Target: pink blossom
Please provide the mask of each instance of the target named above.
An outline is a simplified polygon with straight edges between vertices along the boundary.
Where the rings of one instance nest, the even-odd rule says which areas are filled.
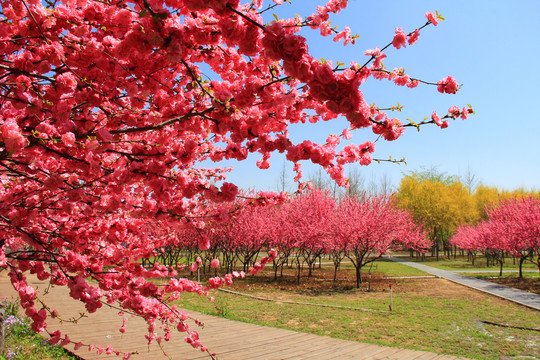
[[[213,259],[211,262],[211,268],[215,268],[214,269],[219,267],[220,263],[219,259],[215,258],[217,259]]]
[[[370,49],[366,50],[364,54],[368,56],[375,56],[375,57],[380,55],[381,53],[379,48],[377,47],[374,49]]]
[[[394,83],[399,86],[403,86],[408,85],[411,81],[410,77],[408,75],[404,74],[403,75],[399,75],[394,79]]]
[[[4,142],[8,152],[13,153],[24,148],[26,146],[27,142],[26,138],[22,135],[20,129],[18,125],[14,119],[7,119],[4,123],[0,128],[0,135]]]
[[[61,339],[61,334],[59,330],[57,330],[52,333],[51,332],[51,337],[48,341],[49,343],[54,344],[58,344]]]
[[[437,82],[437,88],[440,93],[442,93],[455,94],[459,88],[457,83],[455,79],[451,76],[449,76],[444,79]]]
[[[73,74],[69,72],[67,72],[57,76],[56,81],[59,91],[66,92],[66,93],[75,91],[75,90],[77,86],[77,77]]]
[[[460,113],[460,108],[456,106],[451,106],[448,111],[449,114],[454,118],[460,116],[461,112]]]
[[[396,27],[395,32],[395,34],[392,43],[395,48],[400,49],[402,46],[405,47],[407,42],[407,37],[402,28],[400,28]]]
[[[462,114],[461,112],[461,117],[463,120],[467,119],[469,114],[474,113],[473,109],[471,108],[463,107]]]
[[[415,44],[417,41],[420,35],[420,31],[421,30],[417,29],[409,36],[408,40],[408,44],[411,45]]]
[[[348,128],[347,128],[343,130],[342,135],[345,138],[343,139],[350,140],[352,137],[352,135]]]
[[[431,12],[426,12],[425,15],[429,22],[430,22],[435,26],[437,26],[439,22],[439,19]]]
[[[201,249],[203,251],[210,249],[210,239],[206,236],[203,235],[199,236],[199,249]]]
[[[75,135],[71,132],[66,132],[68,133],[64,133],[61,138],[64,145],[68,147],[72,147],[75,143]]]
[[[432,120],[434,121],[436,125],[441,126],[442,126],[442,122],[440,116],[434,111],[431,116]]]
[[[221,287],[224,281],[222,278],[218,277],[213,277],[208,280],[208,282],[213,289],[217,289],[217,288]]]

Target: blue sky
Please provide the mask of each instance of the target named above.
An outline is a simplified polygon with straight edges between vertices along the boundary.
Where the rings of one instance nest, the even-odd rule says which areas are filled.
[[[540,151],[540,118],[538,114],[540,74],[537,68],[540,57],[540,20],[540,1],[382,1],[372,2],[352,0],[345,11],[330,18],[341,31],[347,24],[360,37],[354,46],[333,43],[331,37],[322,38],[313,30],[305,29],[300,33],[307,37],[310,51],[314,57],[347,63],[353,60],[363,63],[367,58],[363,54],[366,49],[385,46],[393,38],[395,27],[402,27],[406,33],[425,23],[424,12],[436,10],[447,19],[436,27],[430,26],[423,30],[416,45],[400,49],[387,49],[386,68],[404,67],[408,74],[423,80],[435,82],[449,75],[454,76],[462,88],[456,95],[439,94],[435,87],[423,85],[415,89],[402,88],[389,83],[370,79],[361,89],[367,102],[386,107],[399,103],[404,106],[403,112],[394,114],[401,119],[410,118],[418,122],[435,111],[444,114],[451,105],[465,106],[470,103],[477,114],[468,119],[451,121],[449,128],[441,129],[432,125],[422,127],[420,133],[410,127],[403,136],[394,142],[377,141],[374,158],[405,158],[408,165],[382,164],[373,163],[369,166],[355,166],[366,181],[386,177],[397,187],[403,173],[426,167],[437,167],[439,171],[463,176],[468,168],[483,184],[508,189],[520,187],[540,189],[540,167],[537,162]],[[244,188],[253,188],[261,190],[276,190],[284,161],[278,153],[272,156],[270,170],[259,170],[254,164],[261,156],[253,153],[245,162],[232,162],[224,164],[235,168],[227,179]],[[308,125],[291,128],[292,140],[310,139],[323,142],[328,134],[340,133],[347,125],[343,118],[313,126]],[[278,16],[310,15],[317,5],[324,5],[323,1],[293,0],[291,4],[285,4],[278,9]],[[376,136],[367,130],[358,130],[353,133],[352,142],[359,144],[367,140],[375,140]],[[306,163],[303,166],[305,179],[317,170]],[[286,163],[286,169],[292,179],[292,164]],[[268,13],[268,22],[273,14]]]

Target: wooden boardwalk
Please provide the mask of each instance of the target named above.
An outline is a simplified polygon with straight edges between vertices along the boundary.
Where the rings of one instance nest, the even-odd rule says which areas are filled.
[[[223,360],[248,360],[308,359],[312,360],[333,359],[365,359],[452,360],[461,358],[420,351],[408,350],[349,341],[244,323],[206,315],[190,312],[191,315],[204,323],[203,329],[192,324],[192,329],[197,330],[203,343],[210,351],[217,354],[216,359]],[[82,341],[87,344],[92,343],[97,347],[110,345],[115,349],[121,351],[137,351],[139,355],[134,355],[130,359],[209,359],[208,353],[194,349],[184,341],[182,334],[175,332],[170,342],[163,342],[162,349],[155,343],[148,346],[144,335],[147,331],[147,325],[142,319],[135,317],[129,319],[124,335],[118,331],[122,323],[122,317],[118,315],[118,310],[103,308],[83,319],[76,324],[66,322],[50,321],[48,328],[52,330],[58,329],[75,341]],[[84,311],[84,307],[69,297],[66,288],[54,287],[42,298],[52,307],[58,310],[63,318],[73,317]],[[120,359],[114,355],[97,354],[85,347],[73,352],[73,344],[65,347],[84,359]],[[0,297],[8,297],[16,295],[5,273],[0,273]],[[47,287],[47,283],[36,280],[32,282],[42,291]]]

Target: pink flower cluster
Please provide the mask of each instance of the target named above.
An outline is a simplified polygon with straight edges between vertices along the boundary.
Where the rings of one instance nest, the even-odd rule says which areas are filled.
[[[435,26],[437,26],[439,22],[439,19],[431,12],[426,12],[425,15],[429,22],[430,22]]]
[[[17,123],[14,119],[6,119],[0,127],[0,136],[2,140],[5,145],[6,150],[11,153],[14,153],[24,148],[27,144],[27,140],[22,134],[20,129]]]
[[[373,125],[373,132],[382,136],[386,140],[391,141],[395,140],[402,135],[405,129],[401,121],[396,118],[390,119],[385,117],[385,119]]]
[[[396,48],[399,49],[403,46],[404,48],[406,45],[407,40],[407,36],[404,32],[402,28],[400,28],[396,27],[394,37],[392,41],[392,45]]]
[[[437,90],[441,93],[455,94],[458,91],[459,87],[456,81],[452,76],[449,76],[444,79],[438,81],[437,84]]]
[[[339,157],[337,161],[338,164],[343,165],[347,163],[351,163],[358,162],[362,165],[368,165],[372,162],[372,158],[371,154],[375,151],[374,143],[368,141],[358,146],[351,144],[346,145],[342,151],[340,151],[338,155]]]

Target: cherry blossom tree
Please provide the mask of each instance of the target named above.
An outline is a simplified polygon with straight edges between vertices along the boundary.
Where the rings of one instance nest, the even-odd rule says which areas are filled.
[[[282,152],[294,164],[298,180],[301,176],[300,160],[320,164],[338,185],[347,186],[343,165],[355,162],[370,165],[375,148],[372,142],[340,146],[340,141],[351,137],[350,130],[367,128],[387,141],[397,140],[406,128],[433,123],[444,129],[451,118],[466,118],[473,109],[454,106],[443,117],[434,112],[429,120],[406,124],[366,101],[359,87],[369,78],[386,79],[400,86],[432,85],[441,93],[454,94],[460,87],[450,75],[436,82],[425,82],[408,75],[402,69],[386,70],[382,64],[387,47],[401,48],[415,43],[424,27],[438,24],[440,19],[429,11],[425,24],[408,33],[399,28],[387,46],[366,51],[367,60],[345,66],[312,58],[304,37],[296,33],[306,26],[347,45],[355,41],[348,28],[338,31],[330,26],[330,17],[346,8],[347,0],[331,0],[304,19],[299,17],[269,21],[266,10],[284,2],[276,0],[265,7],[262,0],[242,4],[237,0],[199,0],[67,1],[3,0],[0,18],[0,183],[0,269],[6,269],[35,331],[48,331],[45,320],[56,311],[37,301],[37,293],[26,280],[29,273],[56,286],[67,286],[73,298],[84,303],[89,313],[114,303],[127,312],[144,317],[149,324],[148,342],[169,339],[174,329],[186,333],[186,341],[194,347],[203,346],[196,331],[189,326],[189,315],[167,303],[187,290],[203,295],[226,281],[218,276],[206,285],[175,277],[176,268],[156,263],[150,270],[139,263],[180,240],[171,230],[186,227],[194,234],[200,251],[211,248],[207,228],[210,218],[221,219],[228,215],[212,204],[236,200],[238,187],[226,181],[227,168],[202,168],[202,161],[245,160],[249,153],[260,153],[259,168],[268,168],[272,152]],[[308,140],[295,144],[289,137],[289,125],[333,119],[339,116],[346,118],[351,127],[319,144]],[[262,192],[251,199],[243,199],[244,206],[284,202],[288,195]],[[255,272],[277,256],[272,250],[254,266]],[[54,342],[70,343],[69,336],[50,331]],[[171,279],[160,288],[148,280],[157,276]],[[211,77],[206,77],[202,69],[210,69]]]
[[[376,260],[389,251],[393,245],[402,244],[419,251],[424,250],[430,246],[430,242],[420,227],[415,224],[411,214],[404,210],[397,208],[394,203],[386,196],[379,196],[375,197],[368,197],[363,200],[353,197],[346,197],[340,204],[333,219],[334,223],[332,228],[335,239],[355,267],[357,287],[362,283],[361,270],[365,265]]]
[[[519,278],[523,277],[522,267],[524,262],[528,259],[535,262],[540,267],[540,262],[538,259],[540,251],[540,200],[532,196],[504,200],[496,207],[488,210],[489,223],[494,234],[493,237],[498,239],[501,249],[515,256],[519,261]]]
[[[474,265],[477,253],[482,252],[486,257],[486,265],[498,263],[499,265],[499,276],[502,276],[503,267],[505,258],[506,251],[503,245],[502,239],[496,229],[495,224],[489,221],[482,221],[475,226],[467,225],[460,226],[450,241],[450,243],[464,250],[467,250],[469,256],[472,260],[472,264]]]
[[[519,278],[523,277],[522,267],[525,261],[531,261],[540,267],[540,200],[536,197],[531,195],[520,197],[502,199],[497,203],[486,209],[488,220],[481,222],[474,227],[470,226],[461,226],[452,239],[453,243],[463,249],[471,251],[482,251],[500,263],[500,275],[502,275],[502,269],[505,254],[510,254],[519,260]]]
[[[328,192],[316,189],[302,195],[294,197],[291,201],[283,205],[280,209],[279,221],[274,223],[276,230],[274,239],[285,239],[283,243],[273,241],[272,246],[282,249],[286,245],[289,249],[288,254],[292,251],[296,252],[295,260],[297,268],[297,279],[300,280],[302,267],[305,263],[308,268],[308,277],[311,276],[315,261],[322,255],[327,252],[330,246],[332,236],[329,222],[333,214],[335,206],[335,199],[330,196]]]
[[[481,233],[478,228],[482,225],[480,223],[475,226],[469,225],[463,225],[457,228],[454,234],[450,240],[450,243],[454,246],[467,251],[473,266],[476,259],[477,254],[484,249]]]

